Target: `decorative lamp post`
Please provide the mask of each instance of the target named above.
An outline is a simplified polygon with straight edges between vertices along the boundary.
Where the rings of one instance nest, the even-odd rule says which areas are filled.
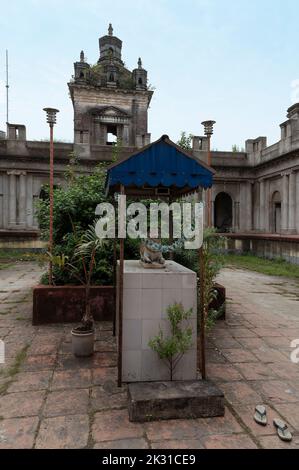
[[[50,206],[49,229],[49,251],[50,255],[49,268],[49,284],[52,285],[53,283],[53,268],[52,263],[53,241],[53,206],[54,198],[53,200],[54,177],[54,151],[53,136],[53,132],[54,124],[56,124],[56,114],[60,111],[54,108],[46,108],[42,109],[46,112],[47,118],[47,122],[50,128]]]
[[[210,120],[206,120],[208,121],[204,121],[201,123],[204,127],[204,133],[207,137],[208,141],[207,163],[210,167],[211,165],[211,148],[210,144],[211,140],[211,137],[213,133],[213,127],[216,122],[217,121]],[[207,226],[211,228],[212,222],[211,224],[212,219],[211,214],[211,188],[208,188],[207,193]]]

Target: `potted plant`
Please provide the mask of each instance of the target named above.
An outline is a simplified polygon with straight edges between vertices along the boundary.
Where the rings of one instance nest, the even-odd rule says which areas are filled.
[[[75,251],[75,259],[80,259],[83,265],[84,277],[81,281],[85,288],[85,304],[84,311],[80,325],[71,330],[72,340],[72,350],[74,355],[80,357],[93,355],[94,349],[95,332],[93,314],[92,316],[90,301],[91,281],[93,272],[96,262],[96,254],[103,245],[105,240],[98,238],[94,226],[89,226],[89,227],[83,236]],[[71,266],[76,271],[77,267]]]
[[[93,316],[91,311],[90,298],[91,287],[92,281],[92,277],[96,263],[96,254],[107,241],[99,238],[96,233],[94,225],[90,225],[77,245],[71,262],[69,262],[69,257],[62,254],[54,256],[48,253],[48,256],[52,259],[53,266],[57,266],[61,271],[66,270],[85,287],[85,293],[84,310],[80,325],[71,330],[72,342],[72,350],[75,356],[81,357],[93,355],[94,349],[94,345],[95,333]],[[83,268],[83,277],[82,274],[82,266]]]

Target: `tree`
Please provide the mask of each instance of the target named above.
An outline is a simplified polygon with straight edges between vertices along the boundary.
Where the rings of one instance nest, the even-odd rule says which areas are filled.
[[[195,137],[191,134],[189,132],[188,136],[185,131],[182,131],[181,134],[180,138],[177,142],[177,145],[181,147],[181,148],[185,150],[190,151],[192,150],[192,145],[193,137]]]
[[[158,354],[160,359],[165,361],[170,371],[170,379],[172,382],[175,369],[181,359],[185,353],[192,345],[192,328],[189,326],[183,327],[181,322],[188,320],[192,313],[192,309],[185,311],[181,303],[175,303],[167,308],[167,314],[170,324],[171,332],[170,336],[165,337],[161,327],[160,327],[158,335],[149,341],[149,345],[153,351],[154,351]]]
[[[233,146],[232,144],[232,152],[235,153],[241,152],[245,152],[245,149],[242,147],[241,149],[238,145],[234,144]]]

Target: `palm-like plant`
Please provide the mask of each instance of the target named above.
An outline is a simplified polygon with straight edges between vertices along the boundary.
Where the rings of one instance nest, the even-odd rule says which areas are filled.
[[[108,240],[100,239],[97,235],[95,229],[95,224],[88,227],[77,246],[71,260],[69,262],[69,257],[62,254],[56,256],[49,253],[47,253],[48,257],[52,260],[53,266],[56,266],[71,273],[73,277],[77,279],[81,284],[85,286],[85,310],[81,321],[82,325],[76,328],[77,331],[89,331],[93,329],[93,318],[90,306],[90,292],[92,276],[96,262],[96,254],[104,244],[108,242]],[[83,267],[83,277],[82,274],[81,263]]]
[[[78,245],[75,251],[74,259],[80,259],[82,263],[84,272],[84,279],[81,279],[82,284],[85,286],[85,310],[84,314],[82,318],[82,326],[78,327],[77,330],[86,331],[93,329],[93,317],[91,312],[90,303],[90,296],[91,280],[96,261],[96,254],[99,250],[107,241],[99,238],[96,233],[95,229],[95,225],[90,225],[85,233],[82,237],[81,241]],[[73,265],[72,267],[76,269]]]

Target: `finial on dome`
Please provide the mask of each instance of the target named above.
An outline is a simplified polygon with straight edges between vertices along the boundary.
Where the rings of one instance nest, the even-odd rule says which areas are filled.
[[[85,51],[81,50],[80,55],[80,62],[84,62],[85,61],[84,52]]]
[[[113,28],[111,23],[109,23],[108,32],[109,36],[113,36]]]
[[[142,61],[140,57],[139,56],[138,63],[138,68],[141,69],[142,67]]]

